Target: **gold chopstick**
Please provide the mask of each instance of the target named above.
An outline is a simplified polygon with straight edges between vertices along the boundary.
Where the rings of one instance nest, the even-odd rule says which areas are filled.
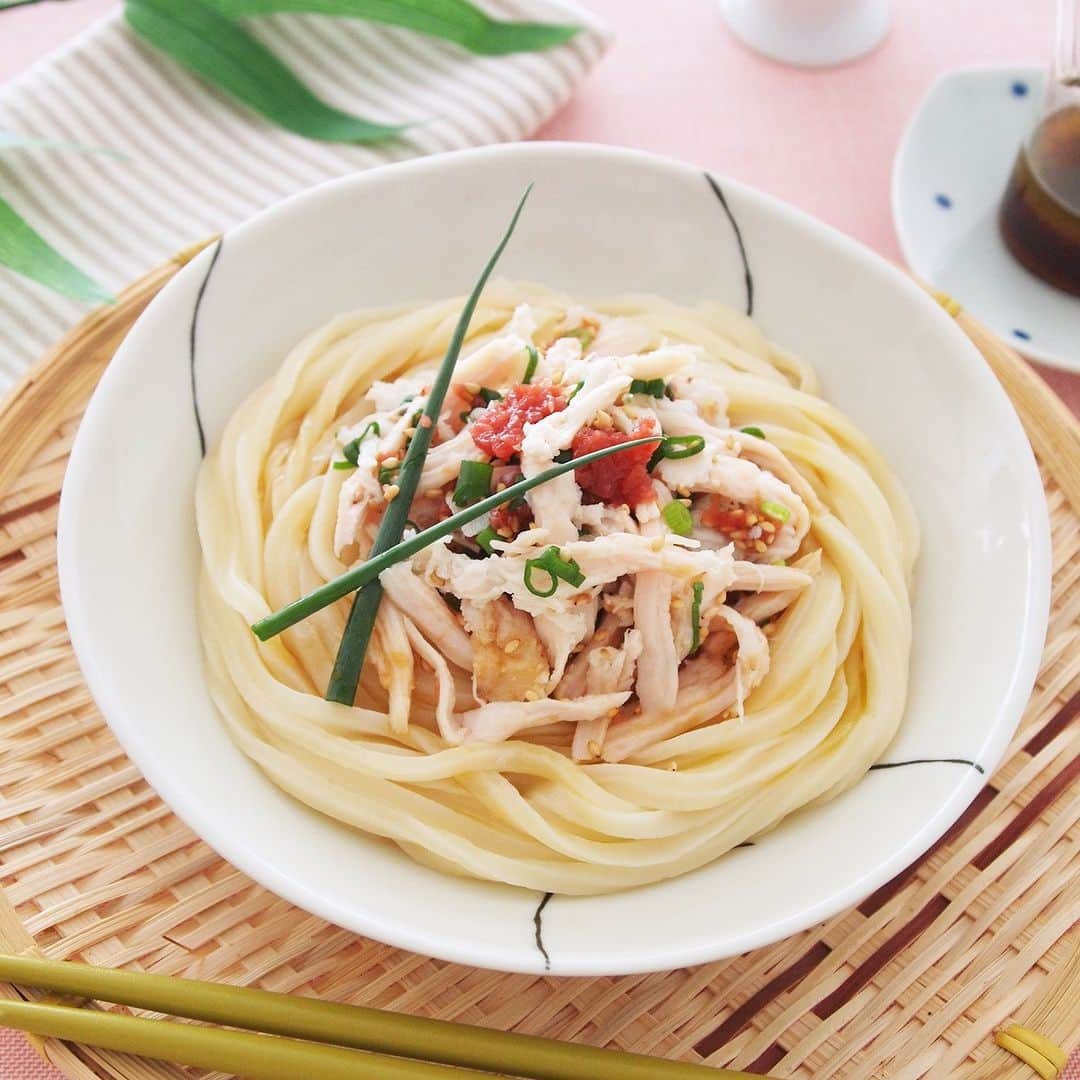
[[[544,1080],[604,1080],[746,1080],[751,1074],[518,1034],[254,989],[35,958],[0,954],[0,981],[133,1006],[159,1012],[247,1029],[246,1033],[217,1031],[216,1047],[233,1036],[259,1032],[286,1037],[350,1049],[341,1051],[367,1058],[381,1053],[395,1066],[405,1058],[422,1059],[439,1074],[395,1073],[390,1067],[382,1074],[387,1080],[424,1075],[442,1076],[446,1065]],[[159,1056],[128,1043],[121,1047],[100,1042],[95,1035],[97,1020],[136,1020],[95,1011],[37,1005],[35,1009],[50,1009],[86,1019],[80,1034],[58,1034],[64,1038],[150,1056]],[[42,1014],[10,1011],[0,1013],[0,1024],[52,1035],[24,1025]],[[231,1068],[219,1063],[209,1067],[260,1077],[280,1075]],[[171,1024],[183,1033],[214,1031],[189,1025]],[[169,1060],[198,1064],[173,1055]],[[356,1078],[367,1075],[354,1064]],[[164,1021],[137,1021],[154,1025]],[[273,1039],[274,1047],[286,1040]]]
[[[69,1006],[0,1000],[0,1025],[47,1036],[194,1067],[237,1074],[255,1080],[292,1080],[304,1076],[326,1080],[477,1080],[492,1074],[456,1069],[448,1066],[264,1034],[135,1017]]]

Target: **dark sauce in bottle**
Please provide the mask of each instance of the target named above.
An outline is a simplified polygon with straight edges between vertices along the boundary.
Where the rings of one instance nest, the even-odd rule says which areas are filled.
[[[1080,297],[1080,106],[1068,106],[1046,117],[1027,145],[1021,149],[1000,209],[999,224],[1004,241],[1015,258],[1034,274],[1053,285]]]

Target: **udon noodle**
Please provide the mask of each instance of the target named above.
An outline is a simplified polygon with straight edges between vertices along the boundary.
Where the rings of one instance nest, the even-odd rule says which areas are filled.
[[[198,611],[214,700],[235,743],[282,789],[324,814],[400,845],[411,857],[441,870],[555,893],[592,894],[658,881],[701,866],[803,807],[831,798],[857,782],[893,738],[904,709],[910,645],[910,577],[919,539],[908,501],[880,455],[846,417],[822,398],[811,366],[766,340],[751,320],[714,302],[683,307],[655,297],[631,296],[582,305],[538,286],[502,282],[486,290],[471,325],[409,516],[420,531],[474,498],[573,455],[649,434],[672,436],[661,451],[639,446],[550,481],[382,573],[383,598],[353,707],[323,698],[350,606],[345,598],[265,643],[251,634],[251,624],[363,560],[388,501],[397,496],[396,473],[460,310],[460,299],[344,315],[301,340],[275,375],[239,407],[201,470],[196,494],[203,556]]]

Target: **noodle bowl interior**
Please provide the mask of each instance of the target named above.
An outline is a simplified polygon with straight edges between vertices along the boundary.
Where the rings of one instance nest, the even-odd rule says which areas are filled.
[[[413,858],[441,870],[551,892],[589,895],[662,880],[703,865],[815,801],[831,798],[858,781],[892,739],[904,711],[911,635],[909,588],[919,538],[910,505],[888,466],[851,421],[824,400],[812,366],[767,340],[751,320],[714,302],[683,306],[649,295],[582,302],[536,285],[500,282],[484,291],[456,366],[408,514],[406,538],[556,463],[638,439],[656,438],[547,480],[387,568],[378,578],[383,591],[353,706],[323,699],[351,608],[347,597],[261,642],[250,625],[366,560],[387,507],[401,494],[400,471],[461,309],[461,298],[341,316],[298,343],[276,374],[236,411],[199,474],[196,511],[203,558],[198,611],[211,690],[232,739],[283,789],[322,813],[395,842]]]

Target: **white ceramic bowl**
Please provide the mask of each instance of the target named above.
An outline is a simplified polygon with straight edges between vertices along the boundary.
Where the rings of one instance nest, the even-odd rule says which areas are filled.
[[[582,145],[522,144],[427,158],[355,175],[297,196],[241,226],[179,273],[142,315],[101,380],[75,442],[61,504],[59,558],[64,602],[73,642],[94,697],[132,758],[171,807],[221,854],[274,892],[345,928],[437,957],[506,970],[596,974],[663,969],[712,960],[773,942],[859,901],[922,854],[966,808],[1003,752],[1033,685],[1048,608],[1049,552],[1045,504],[1033,457],[1008,400],[971,344],[938,306],[888,263],[812,219],[729,180],[719,180],[722,202],[699,169],[634,152]],[[192,386],[209,443],[244,396],[276,369],[289,347],[307,331],[345,309],[466,292],[530,179],[536,188],[499,271],[586,295],[643,289],[683,300],[715,297],[744,309],[752,280],[753,313],[767,334],[816,363],[829,397],[867,430],[905,482],[927,531],[918,573],[910,704],[901,731],[883,761],[939,760],[872,771],[847,795],[793,818],[755,844],[674,881],[598,898],[553,898],[539,915],[536,893],[439,875],[414,863],[389,844],[350,831],[281,794],[232,744],[215,716],[204,683],[194,605],[198,551],[191,495],[200,458]]]

